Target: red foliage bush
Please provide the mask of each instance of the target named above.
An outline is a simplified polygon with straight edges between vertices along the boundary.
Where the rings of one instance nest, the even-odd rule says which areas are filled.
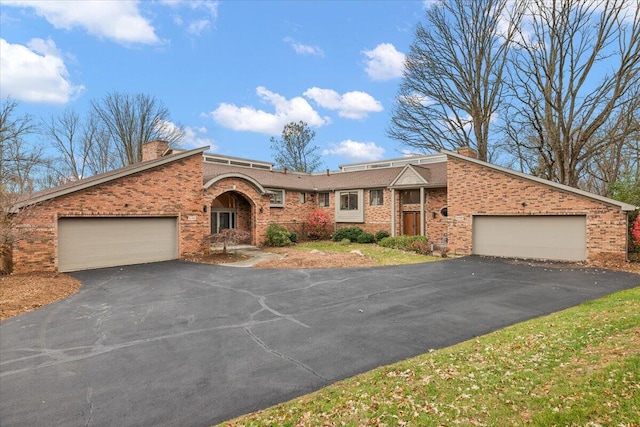
[[[640,215],[638,215],[633,223],[632,231],[631,231],[634,241],[636,245],[640,246]]]
[[[326,227],[330,220],[328,214],[322,210],[315,210],[310,213],[307,225],[308,225],[308,237],[312,239],[319,239],[325,237],[327,233],[326,231]]]

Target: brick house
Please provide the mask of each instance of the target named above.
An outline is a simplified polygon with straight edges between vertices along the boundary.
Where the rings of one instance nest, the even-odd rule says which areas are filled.
[[[636,210],[633,206],[477,160],[469,150],[341,166],[339,171],[307,174],[275,169],[271,163],[205,153],[205,148],[187,151],[172,150],[162,140],[145,144],[141,163],[34,194],[17,206],[24,218],[19,227],[29,230],[28,237],[13,245],[14,271],[45,270],[66,271],[174,259],[202,251],[204,236],[228,228],[238,228],[250,232],[252,245],[263,244],[268,224],[277,223],[303,234],[311,211],[319,209],[329,214],[331,230],[344,226],[355,225],[373,233],[383,229],[393,235],[425,235],[434,243],[446,243],[453,253],[569,260],[595,260],[602,257],[626,259],[628,212]]]

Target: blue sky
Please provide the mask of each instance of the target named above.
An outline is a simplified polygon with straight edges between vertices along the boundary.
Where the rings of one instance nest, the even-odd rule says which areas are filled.
[[[57,115],[69,107],[83,116],[91,101],[112,92],[152,94],[169,108],[172,121],[185,127],[185,147],[209,146],[214,153],[271,161],[270,136],[279,136],[284,124],[304,119],[317,132],[315,143],[321,150],[324,167],[335,169],[342,164],[403,156],[404,147],[386,136],[394,100],[400,81],[402,62],[412,41],[415,26],[423,16],[425,4],[420,1],[280,1],[91,1],[24,1],[0,0],[0,96],[10,96],[20,103],[20,110],[39,119]]]

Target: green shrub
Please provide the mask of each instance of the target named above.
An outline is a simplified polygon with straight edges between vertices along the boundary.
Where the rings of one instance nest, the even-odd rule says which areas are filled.
[[[375,241],[377,242],[387,237],[390,237],[390,235],[387,231],[383,230],[379,230],[375,235]]]
[[[364,232],[358,236],[357,241],[359,243],[369,244],[370,243],[374,243],[375,239],[375,237],[372,233]]]
[[[293,232],[290,232],[290,234],[289,238],[292,243],[297,243],[298,239],[297,233]]]
[[[352,242],[347,238],[345,238],[340,241],[340,244],[346,246],[350,244]]]
[[[424,241],[420,240],[421,241],[413,241],[408,244],[407,247],[408,250],[423,255],[430,255],[432,254],[431,245],[428,241]]]
[[[403,236],[390,237],[386,237],[380,240],[378,243],[380,246],[402,250],[411,251],[410,245],[416,242],[428,242],[428,239],[424,236],[407,236],[403,235]]]
[[[291,233],[283,226],[275,224],[270,224],[266,231],[266,240],[265,244],[268,246],[277,247],[281,247],[288,246],[292,244]]]
[[[341,242],[345,238],[350,240],[350,242],[356,242],[358,238],[364,231],[359,227],[353,226],[351,227],[343,227],[335,231],[333,238],[333,241],[337,242]]]

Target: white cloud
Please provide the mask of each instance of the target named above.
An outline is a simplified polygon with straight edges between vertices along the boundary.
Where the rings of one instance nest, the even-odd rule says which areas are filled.
[[[370,78],[375,81],[384,81],[394,79],[402,76],[405,60],[405,54],[399,52],[391,43],[381,43],[372,50],[366,50],[362,52],[367,58],[365,70]]]
[[[38,15],[42,16],[55,27],[68,30],[78,27],[97,37],[103,37],[124,44],[156,44],[160,42],[150,22],[140,14],[137,1],[126,0],[116,1],[67,1],[25,0],[3,0],[3,6],[14,6],[32,8]]]
[[[188,126],[183,129],[184,134],[181,143],[181,147],[186,148],[200,148],[205,146],[209,146],[209,150],[216,151],[218,147],[214,139],[206,137],[207,131],[206,127],[193,128]]]
[[[187,32],[192,35],[195,36],[199,36],[203,31],[211,27],[211,23],[209,20],[203,19],[205,20],[197,20],[190,23],[187,28]]]
[[[291,46],[297,54],[306,55],[312,55],[317,56],[324,57],[324,51],[317,46],[306,45],[298,42],[290,37],[285,37],[287,38],[282,39]]]
[[[424,107],[435,104],[436,102],[435,100],[417,92],[415,92],[409,95],[403,95],[398,97],[397,100],[398,103],[405,104],[412,106],[418,106],[420,105]]]
[[[432,6],[436,6],[441,3],[442,3],[442,0],[423,0],[423,5],[424,9],[428,9],[432,7]]]
[[[219,2],[210,0],[193,0],[189,1],[181,0],[162,0],[161,2],[166,5],[175,9],[178,9],[187,7],[197,13],[197,17],[189,16],[190,17],[178,15],[173,17],[174,23],[179,26],[186,25],[186,30],[189,35],[199,37],[204,31],[212,28],[218,16],[218,10]]]
[[[382,147],[378,146],[373,142],[359,142],[348,139],[336,144],[330,144],[330,149],[323,150],[322,155],[335,155],[347,158],[351,160],[360,161],[370,161],[382,159],[386,150]]]
[[[330,123],[330,119],[321,117],[303,97],[297,97],[287,99],[281,95],[270,91],[261,86],[256,89],[257,95],[265,102],[274,107],[275,111],[271,113],[263,110],[259,110],[252,106],[239,107],[233,104],[222,103],[213,111],[209,115],[219,124],[224,127],[239,131],[248,131],[276,135],[280,134],[286,124],[302,120],[311,126],[319,127]]]
[[[379,112],[383,110],[382,104],[366,92],[358,91],[348,92],[342,95],[333,90],[313,87],[303,93],[303,95],[312,100],[321,107],[333,110],[338,110],[339,116],[351,119],[363,119],[367,117],[369,113],[375,112]]]
[[[61,104],[66,103],[84,91],[84,85],[73,85],[61,54],[52,40],[31,39],[27,46],[8,43],[5,39],[0,39],[0,92],[4,96],[10,96],[20,101],[40,103],[56,103]]]

